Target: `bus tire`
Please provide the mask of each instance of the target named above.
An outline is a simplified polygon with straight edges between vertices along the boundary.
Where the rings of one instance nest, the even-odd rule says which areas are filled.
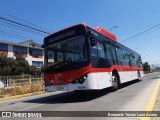
[[[111,82],[112,86],[111,87],[112,91],[117,91],[119,87],[119,83],[118,76],[115,72],[112,73],[112,77],[111,80],[112,78]]]
[[[137,73],[138,77],[138,81],[142,81],[141,75],[139,70]]]

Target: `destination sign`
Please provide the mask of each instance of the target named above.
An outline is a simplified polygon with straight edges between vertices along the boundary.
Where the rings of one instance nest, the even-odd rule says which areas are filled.
[[[74,30],[67,32],[63,34],[61,34],[57,36],[53,37],[49,39],[48,38],[48,43],[51,43],[58,40],[71,36],[75,34],[75,30]]]

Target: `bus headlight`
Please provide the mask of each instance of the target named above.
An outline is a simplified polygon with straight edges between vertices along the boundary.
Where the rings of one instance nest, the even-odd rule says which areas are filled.
[[[71,82],[73,84],[77,84],[78,83],[83,84],[86,79],[87,79],[87,75],[84,76]]]

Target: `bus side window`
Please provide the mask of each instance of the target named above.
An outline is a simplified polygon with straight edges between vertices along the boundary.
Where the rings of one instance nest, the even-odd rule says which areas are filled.
[[[140,61],[139,65],[140,63],[140,67],[143,67],[142,62],[142,60],[140,56],[139,57]]]
[[[123,64],[127,66],[129,66],[130,65],[129,56],[127,52],[125,51],[123,51],[123,60],[124,58]]]
[[[131,66],[135,66],[136,65],[135,60],[135,55],[134,57],[133,53],[131,53],[129,54],[130,62]]]
[[[97,68],[96,64],[97,66],[98,56],[97,44],[95,42],[95,46],[91,46],[90,50],[91,52],[91,63],[93,68]]]
[[[57,52],[57,61],[58,61],[62,62],[63,60],[63,53],[59,52]]]
[[[118,61],[119,65],[123,65],[123,52],[121,48],[117,48],[116,46],[116,51],[118,59]]]
[[[111,53],[111,48],[109,43],[105,43],[106,50],[105,54],[106,52],[106,58],[112,65],[113,63],[113,59]]]
[[[105,58],[105,55],[104,48],[103,44],[102,44],[98,42],[97,43],[98,53],[98,57],[101,58]]]
[[[56,60],[55,51],[51,49],[48,49],[47,54],[48,60],[48,64],[54,63]]]
[[[95,68],[103,68],[107,67],[106,62],[105,54],[104,45],[103,43],[97,41],[96,44],[96,46],[91,47],[91,59],[92,67]]]
[[[116,54],[115,47],[116,46],[111,45],[110,47],[111,49],[111,53],[113,58],[112,61],[113,59],[113,64],[117,64]]]
[[[136,61],[137,67],[142,67],[142,61],[140,56],[137,56],[137,60]]]
[[[98,56],[97,45],[96,45],[92,47],[91,48],[91,56],[99,57]]]

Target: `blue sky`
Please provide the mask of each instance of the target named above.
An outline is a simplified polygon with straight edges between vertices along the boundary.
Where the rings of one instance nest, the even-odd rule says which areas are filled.
[[[160,23],[160,15],[159,13],[160,9],[159,4],[160,6],[160,1],[158,0],[99,0],[0,0],[0,12],[1,12],[29,22],[43,27],[48,29],[52,31],[56,31],[75,24],[81,23],[85,23],[92,27],[101,26],[109,30],[112,26],[116,25],[119,27],[111,30],[116,35],[119,42],[128,38],[147,29]],[[123,43],[125,45],[141,54],[143,61],[147,61],[151,64],[160,64],[160,27],[157,28],[140,36]],[[20,34],[36,40],[39,43],[43,43],[43,37],[31,35],[24,33],[20,33]],[[0,35],[0,40],[4,40],[14,42],[20,42],[24,40],[8,37]],[[18,34],[18,30],[16,33]]]

